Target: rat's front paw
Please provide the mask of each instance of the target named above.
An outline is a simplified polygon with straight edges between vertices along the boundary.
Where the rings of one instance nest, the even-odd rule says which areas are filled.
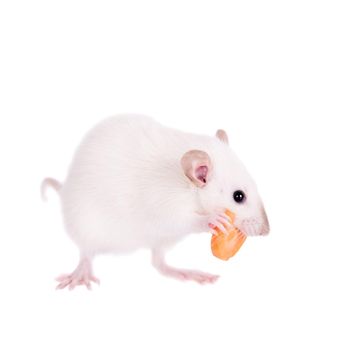
[[[210,229],[210,233],[214,235],[217,235],[218,233],[216,229],[217,228],[226,235],[228,235],[228,229],[233,226],[230,218],[227,214],[223,213],[217,213],[212,216],[210,216],[208,221],[208,225]]]

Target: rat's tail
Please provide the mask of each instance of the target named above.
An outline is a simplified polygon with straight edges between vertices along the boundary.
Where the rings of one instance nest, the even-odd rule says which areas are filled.
[[[46,178],[42,181],[41,186],[41,196],[44,201],[47,201],[46,191],[48,186],[52,187],[54,189],[58,192],[60,192],[62,185],[60,182],[55,179],[51,178]]]

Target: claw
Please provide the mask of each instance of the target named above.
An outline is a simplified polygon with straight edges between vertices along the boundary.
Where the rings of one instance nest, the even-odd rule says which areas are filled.
[[[93,276],[90,276],[90,280],[99,285],[100,285],[100,281],[97,277]]]

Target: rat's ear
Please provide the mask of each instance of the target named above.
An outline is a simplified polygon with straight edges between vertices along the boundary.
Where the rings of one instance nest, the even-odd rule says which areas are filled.
[[[220,129],[216,131],[216,137],[221,141],[226,144],[229,144],[229,142],[227,134],[224,130]]]
[[[181,163],[183,170],[185,174],[196,186],[201,188],[205,186],[211,174],[212,167],[211,162],[209,156],[206,152],[198,150],[192,150],[185,153],[181,159]]]

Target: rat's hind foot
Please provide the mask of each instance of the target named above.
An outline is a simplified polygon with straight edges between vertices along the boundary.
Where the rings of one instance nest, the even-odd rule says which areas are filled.
[[[70,274],[62,275],[56,278],[57,281],[60,282],[55,289],[63,289],[68,286],[70,290],[74,289],[78,285],[85,285],[91,291],[91,281],[98,284],[101,282],[94,276],[93,277],[92,270],[91,262],[88,258],[83,258],[80,262],[76,269]]]
[[[214,275],[200,271],[174,268],[170,266],[165,262],[164,257],[161,253],[157,252],[153,252],[152,261],[154,266],[159,272],[165,276],[175,278],[184,281],[188,281],[190,280],[195,281],[201,284],[212,283],[216,282],[219,277],[218,275]]]

